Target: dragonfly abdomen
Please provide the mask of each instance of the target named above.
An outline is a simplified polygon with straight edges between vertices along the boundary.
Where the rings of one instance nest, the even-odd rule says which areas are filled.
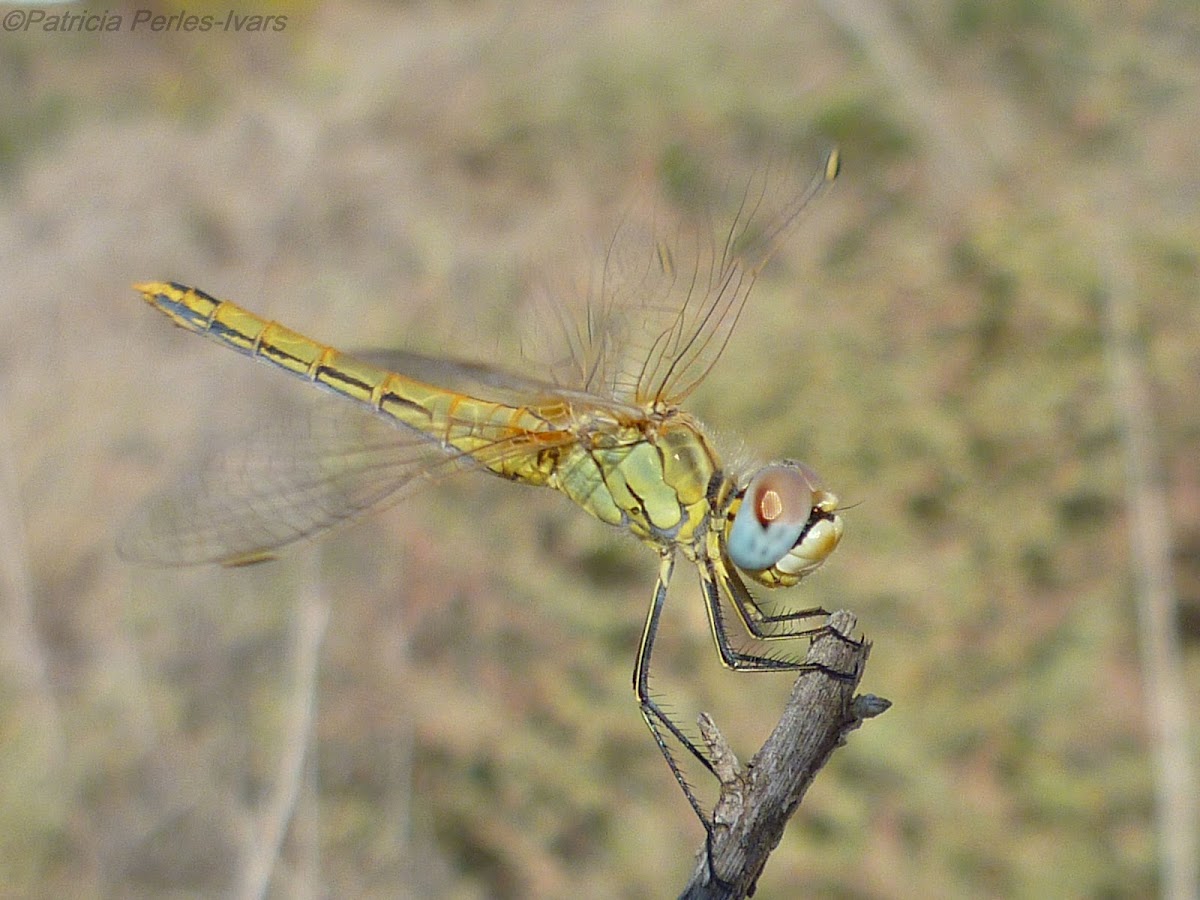
[[[537,485],[545,484],[558,459],[553,451],[564,443],[565,433],[560,429],[570,408],[556,400],[536,407],[507,405],[472,397],[361,361],[229,302],[221,300],[195,288],[172,282],[154,282],[135,286],[152,306],[169,316],[176,324],[366,406],[401,425],[419,431],[441,445],[448,454],[458,454],[503,477]]]
[[[135,286],[149,303],[186,329],[206,336],[241,353],[257,358],[344,396],[366,403],[372,402],[389,373],[384,369],[354,360],[331,347],[323,345],[277,323],[263,318],[233,303],[216,298],[198,289],[172,282],[154,282]]]

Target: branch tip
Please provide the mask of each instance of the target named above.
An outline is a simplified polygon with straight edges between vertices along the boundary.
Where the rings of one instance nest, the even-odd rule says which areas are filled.
[[[709,752],[714,771],[723,787],[732,785],[743,777],[744,771],[737,757],[709,713],[701,712],[698,718],[698,724],[702,739]]]
[[[851,712],[856,719],[861,720],[877,717],[892,706],[892,701],[872,694],[863,694],[855,697],[852,703]]]

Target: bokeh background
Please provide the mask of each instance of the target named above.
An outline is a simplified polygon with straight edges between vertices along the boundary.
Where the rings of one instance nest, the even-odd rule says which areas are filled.
[[[1193,707],[1200,668],[1200,179],[1200,8],[1192,3],[947,0],[823,2],[469,2],[188,3],[187,13],[287,16],[282,32],[131,31],[139,7],[170,16],[181,4],[91,6],[125,18],[117,33],[17,31],[0,34],[0,662],[0,882],[5,896],[669,897],[682,886],[702,834],[646,733],[629,690],[630,667],[656,569],[652,555],[553,496],[467,476],[271,564],[242,570],[129,568],[112,549],[120,520],[205,447],[253,430],[277,381],[264,369],[168,326],[128,289],[135,279],[184,279],[339,346],[389,345],[494,358],[518,346],[525,268],[563,230],[629,196],[690,148],[841,146],[845,169],[763,277],[725,357],[690,405],[705,421],[764,455],[805,458],[849,504],[845,543],[795,601],[853,610],[875,647],[863,687],[896,704],[853,736],[818,779],[762,877],[758,897],[1148,897],[1166,891],[1157,822],[1155,735],[1167,721],[1147,703],[1145,653],[1169,662],[1171,645],[1149,647],[1135,600],[1146,573],[1129,551],[1131,534],[1165,546],[1181,609],[1169,617]],[[688,576],[674,596],[656,682],[683,719],[709,709],[739,753],[752,753],[778,717],[791,679],[729,674],[718,665]],[[1139,466],[1161,474],[1146,521],[1131,515],[1127,491]],[[1137,365],[1114,381],[1114,348],[1124,346]],[[1128,410],[1144,417],[1130,468]],[[1112,309],[1129,311],[1116,342],[1104,330]]]

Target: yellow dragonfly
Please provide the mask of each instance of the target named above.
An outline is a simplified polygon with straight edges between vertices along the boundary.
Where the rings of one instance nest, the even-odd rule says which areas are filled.
[[[824,631],[805,624],[826,611],[816,607],[770,615],[748,589],[743,577],[768,588],[792,586],[823,564],[843,535],[837,499],[805,464],[785,459],[747,472],[721,461],[702,423],[678,406],[711,370],[726,344],[759,273],[812,198],[835,180],[840,162],[834,149],[810,184],[777,197],[768,182],[751,182],[725,235],[671,232],[670,240],[634,241],[632,263],[615,238],[590,292],[586,323],[568,336],[574,367],[572,378],[540,381],[483,366],[403,352],[350,356],[198,289],[171,282],[137,284],[146,301],[177,324],[350,400],[304,419],[284,445],[216,455],[190,475],[190,484],[145,504],[122,537],[119,549],[131,561],[162,565],[218,562],[232,566],[265,560],[286,544],[321,532],[429,480],[465,468],[559,491],[597,519],[635,534],[659,555],[658,575],[636,657],[632,683],[642,715],[693,809],[708,830],[710,824],[667,744],[670,736],[712,771],[710,758],[667,715],[648,689],[651,655],[676,561],[681,556],[697,567],[713,639],[723,665],[743,672],[811,669],[793,660],[744,652],[729,640],[724,609],[731,606],[749,634],[758,639],[796,638]],[[617,344],[639,345],[637,354],[623,354]]]

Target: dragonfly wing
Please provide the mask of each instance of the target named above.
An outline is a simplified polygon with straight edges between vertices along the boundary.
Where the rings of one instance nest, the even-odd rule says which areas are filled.
[[[356,359],[428,384],[433,384],[464,395],[517,405],[534,402],[540,398],[560,395],[563,389],[560,385],[477,363],[424,355],[409,350],[373,349],[354,349],[348,354]]]
[[[582,321],[561,326],[571,351],[574,385],[590,393],[605,395],[639,406],[662,403],[677,404],[704,379],[724,349],[758,275],[812,200],[835,180],[839,159],[834,149],[814,177],[797,186],[794,167],[782,162],[762,167],[735,192],[718,189],[717,193],[735,196],[727,227],[713,227],[713,216],[701,216],[699,222],[661,214],[659,205],[644,213],[635,210],[627,215],[602,253],[592,254],[592,267],[569,289],[586,297],[587,307]],[[549,306],[557,307],[555,297],[546,297]],[[559,321],[565,320],[560,308],[555,309]]]
[[[513,453],[527,452],[508,431],[496,430],[490,441],[469,455],[444,447],[435,440],[334,397],[316,396],[303,411],[263,426],[242,440],[232,441],[189,468],[180,482],[142,504],[118,538],[118,552],[130,562],[164,566],[215,562],[230,565],[259,561],[289,543],[319,534],[359,514],[397,500],[423,484]],[[574,438],[566,431],[559,433],[564,443]]]

